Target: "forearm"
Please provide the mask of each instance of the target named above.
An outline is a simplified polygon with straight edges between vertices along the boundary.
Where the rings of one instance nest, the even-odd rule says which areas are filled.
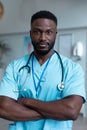
[[[20,104],[16,101],[12,99],[5,97],[0,97],[0,102],[2,102],[0,105],[0,117],[6,119],[13,121],[25,121],[34,120],[38,120],[43,118],[40,113],[34,110],[28,108]]]
[[[63,104],[62,107],[57,105],[60,104],[61,101],[46,102],[43,102],[39,100],[34,100],[30,99],[29,101],[29,105],[28,102],[26,106],[32,109],[36,109],[35,110],[40,113],[46,118],[57,119],[55,120],[59,119],[57,120],[62,120],[69,119],[69,117],[67,115],[67,109],[65,108],[63,108],[62,110]],[[68,113],[69,113],[69,107],[68,109]]]
[[[31,99],[25,99],[27,98],[19,100],[19,102],[24,103],[24,105],[28,106],[35,110],[39,112],[46,118],[50,118],[58,120],[75,120],[77,117],[82,105],[82,98],[77,96],[70,96],[72,97],[60,100],[55,101],[45,102],[39,100]]]
[[[71,119],[71,108],[70,107],[65,105],[64,103],[63,105],[63,103],[60,99],[60,101],[44,102],[39,101],[40,105],[37,103],[37,101],[32,104],[31,103],[31,108],[32,108],[41,113],[44,117],[53,119],[58,120],[67,120]],[[62,103],[62,106],[61,104]]]

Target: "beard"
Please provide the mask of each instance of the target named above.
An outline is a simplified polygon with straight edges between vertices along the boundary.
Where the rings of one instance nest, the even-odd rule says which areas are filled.
[[[33,40],[32,43],[33,47],[36,53],[42,56],[43,56],[49,53],[51,49],[52,50],[54,48],[55,40],[54,41],[50,43],[45,43],[49,46],[46,48],[41,48],[37,46],[43,42],[44,41],[37,42],[36,44]]]

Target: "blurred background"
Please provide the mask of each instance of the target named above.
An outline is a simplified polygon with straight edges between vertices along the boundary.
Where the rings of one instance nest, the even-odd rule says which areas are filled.
[[[20,57],[27,53],[28,53],[32,50],[32,46],[30,42],[29,32],[30,30],[30,23],[31,15],[37,11],[42,10],[47,10],[51,11],[57,16],[58,20],[58,33],[55,46],[55,50],[61,53],[70,58],[81,65],[85,73],[85,89],[87,94],[87,44],[87,0],[0,0],[0,80],[2,79],[3,73],[6,67],[11,61]],[[78,120],[74,122],[73,130],[78,130],[76,129],[82,130],[86,130],[87,128],[87,103],[85,103],[82,108],[79,115]],[[4,120],[0,118],[0,129],[3,130],[7,130],[8,125],[9,121]]]

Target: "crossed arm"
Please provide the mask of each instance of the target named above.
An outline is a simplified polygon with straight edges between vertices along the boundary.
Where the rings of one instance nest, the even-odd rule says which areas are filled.
[[[21,121],[34,120],[38,120],[42,119],[49,118],[57,120],[73,120],[77,119],[79,113],[82,106],[83,101],[82,97],[75,95],[71,95],[73,96],[70,96],[60,100],[45,102],[40,100],[29,98],[21,98],[17,101],[8,97],[2,96],[0,98],[0,117],[10,120],[17,121]]]
[[[5,96],[0,96],[0,117],[8,120],[15,121],[24,121],[35,120],[42,119],[41,113],[40,115],[37,111],[27,108],[27,107],[20,104],[15,100]]]

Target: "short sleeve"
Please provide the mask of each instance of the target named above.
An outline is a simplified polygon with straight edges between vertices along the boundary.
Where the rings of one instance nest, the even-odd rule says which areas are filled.
[[[7,66],[9,67],[7,67],[5,72],[4,73],[3,79],[2,80],[0,84],[0,96],[7,96],[11,98],[16,99],[18,98],[18,93],[14,92],[14,90],[17,86],[14,76],[14,71],[13,67],[14,69],[13,65],[14,67],[14,62],[12,62],[12,63]]]
[[[67,65],[69,67],[66,67],[65,72],[65,80],[64,84],[65,82],[65,87],[63,93],[62,97],[63,96],[64,97],[72,95],[77,95],[82,96],[83,100],[84,103],[86,100],[86,94],[85,87],[84,74],[83,70],[79,64],[75,63],[69,63],[71,64]]]

